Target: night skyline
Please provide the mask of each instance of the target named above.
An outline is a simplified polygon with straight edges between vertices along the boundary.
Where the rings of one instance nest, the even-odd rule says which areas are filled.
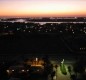
[[[80,17],[78,16],[82,17],[85,17],[86,15],[86,9],[85,11],[86,4],[85,6],[86,1],[84,0],[23,0],[25,1],[21,0],[0,0],[0,17],[6,16],[7,17],[15,17],[13,16],[18,17],[70,17],[68,16],[73,17],[73,16]]]

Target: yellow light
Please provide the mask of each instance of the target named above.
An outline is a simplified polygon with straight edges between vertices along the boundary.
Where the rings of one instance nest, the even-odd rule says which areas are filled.
[[[42,67],[42,65],[37,65],[34,64],[30,66],[38,66]]]

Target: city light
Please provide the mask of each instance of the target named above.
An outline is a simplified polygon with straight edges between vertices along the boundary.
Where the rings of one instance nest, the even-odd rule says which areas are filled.
[[[10,73],[10,71],[9,70],[5,70],[8,72],[6,73]]]
[[[26,70],[21,70],[23,72]]]

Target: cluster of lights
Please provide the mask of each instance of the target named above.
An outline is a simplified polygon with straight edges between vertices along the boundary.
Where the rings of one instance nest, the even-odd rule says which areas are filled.
[[[22,70],[20,71],[25,72],[27,71],[28,73],[29,69],[27,70],[22,69]]]
[[[37,31],[37,32],[41,32],[41,31],[47,33],[47,32],[56,31],[58,27],[59,27],[59,29],[58,29],[59,31],[56,32],[60,32],[60,33],[63,33],[63,30],[65,32],[67,31],[67,32],[71,32],[72,34],[75,34],[75,30],[77,34],[79,30],[79,32],[83,32],[83,34],[86,34],[86,28],[85,25],[82,27],[82,29],[77,29],[77,24],[76,27],[70,24],[70,25],[66,23],[66,25],[64,25],[64,26],[62,25],[63,27],[65,27],[65,29],[60,29],[60,27],[59,26],[56,26],[56,25],[58,25],[59,23],[55,24],[55,26],[54,26],[54,23],[50,23],[50,25],[51,25],[50,27],[45,24],[45,25],[36,24],[36,25],[34,24],[34,25],[30,25],[29,27],[28,24],[25,24],[24,27],[18,27],[16,28],[17,31],[21,31],[21,32],[29,32],[30,33],[30,32],[34,32],[35,31],[36,32]],[[9,26],[6,26],[4,25],[4,29],[8,28]],[[9,33],[8,29],[7,30],[8,31],[7,33]],[[51,27],[51,26],[53,26]],[[61,27],[62,28],[62,27]],[[13,33],[13,32],[12,33]]]
[[[6,70],[7,73],[14,72],[16,70],[12,69],[14,70]],[[25,72],[27,71],[28,73],[29,69],[27,70],[22,69],[22,70],[20,71]]]
[[[86,35],[86,27],[82,28],[84,29],[80,29],[80,31],[85,33]]]
[[[86,50],[86,48],[80,48],[80,50]]]
[[[75,33],[73,28],[74,27],[70,25],[70,27],[66,26],[65,31],[70,31],[71,30],[74,35]],[[85,33],[86,35],[86,27],[81,28],[83,29],[79,29],[77,30],[76,28],[76,31],[80,31]]]

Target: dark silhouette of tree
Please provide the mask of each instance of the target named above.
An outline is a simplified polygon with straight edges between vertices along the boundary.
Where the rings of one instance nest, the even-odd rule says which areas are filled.
[[[9,79],[8,75],[6,71],[7,70],[9,66],[5,63],[4,64],[3,63],[1,67],[0,65],[0,80],[8,80]]]
[[[43,57],[43,60],[45,64],[50,64],[50,61],[48,56],[47,55]]]
[[[73,80],[77,80],[75,75],[71,75],[71,79]]]
[[[25,63],[24,65],[23,63],[23,65],[25,69],[28,69],[32,66],[30,65],[29,65]]]
[[[51,74],[51,80],[53,80],[54,75],[55,77],[55,72],[54,70]]]
[[[56,63],[55,67],[57,71],[57,69],[58,65]]]
[[[68,71],[70,74],[71,76],[71,66],[68,66]]]
[[[73,69],[76,74],[76,78],[77,77],[77,73],[80,73],[82,76],[85,72],[86,61],[82,58],[81,58],[74,64]]]
[[[50,61],[48,56],[44,56],[43,60],[44,62],[43,66],[44,64],[44,76],[48,77],[48,75],[52,72],[53,68],[53,66]]]

